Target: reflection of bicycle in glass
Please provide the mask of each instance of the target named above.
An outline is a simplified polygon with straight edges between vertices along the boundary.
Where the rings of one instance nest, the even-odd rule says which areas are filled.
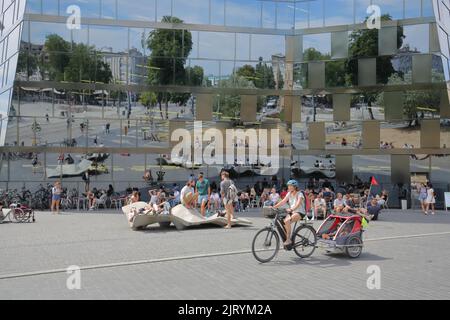
[[[286,233],[284,225],[284,218],[286,214],[286,211],[281,209],[268,209],[264,211],[266,217],[273,220],[269,226],[259,231],[254,237],[252,245],[252,252],[254,256],[259,262],[264,263],[270,262],[278,253],[280,246],[280,236],[284,243],[286,240]],[[291,240],[292,240],[292,244],[284,249],[288,251],[292,250],[301,258],[306,258],[311,256],[315,250],[317,242],[316,231],[312,226],[306,222],[300,222],[294,224]],[[298,228],[296,224],[300,224]]]

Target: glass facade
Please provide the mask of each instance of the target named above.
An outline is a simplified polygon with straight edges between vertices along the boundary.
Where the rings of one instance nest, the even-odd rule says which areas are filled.
[[[70,147],[96,150],[100,145],[112,153],[107,166],[110,170],[103,181],[139,181],[141,176],[126,175],[128,165],[141,174],[145,168],[156,166],[154,171],[163,171],[158,165],[160,155],[169,153],[170,122],[181,120],[190,122],[198,118],[198,94],[211,95],[207,107],[212,110],[212,126],[230,125],[241,118],[243,95],[257,96],[257,127],[275,121],[268,115],[271,108],[287,126],[286,133],[294,147],[286,158],[311,157],[346,155],[353,156],[353,171],[370,175],[370,170],[364,171],[359,153],[363,150],[383,159],[397,153],[435,153],[441,151],[423,138],[422,120],[438,122],[435,140],[442,142],[440,148],[449,148],[446,136],[450,115],[445,82],[450,81],[449,60],[450,9],[448,1],[434,0],[275,0],[136,0],[42,0],[14,1],[0,0],[2,14],[0,84],[1,143],[6,146],[38,148],[42,155],[46,154],[47,167],[54,166],[57,149]],[[381,29],[367,29],[370,4],[381,8]],[[176,168],[166,168],[165,181],[181,179]],[[309,135],[315,123],[323,123],[323,135]],[[377,122],[378,133],[370,136],[369,124]],[[82,154],[83,150],[73,149],[74,154]],[[310,146],[324,146],[321,151]]]

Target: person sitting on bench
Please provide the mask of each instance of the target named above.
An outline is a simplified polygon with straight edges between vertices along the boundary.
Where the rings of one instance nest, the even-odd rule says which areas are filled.
[[[196,202],[197,204],[197,199],[198,195],[195,194],[194,185],[195,187],[195,181],[191,178],[186,184],[181,191],[180,196],[181,204],[182,204],[188,209],[195,208]]]

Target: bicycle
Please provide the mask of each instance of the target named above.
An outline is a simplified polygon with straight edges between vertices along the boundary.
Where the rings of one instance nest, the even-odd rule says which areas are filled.
[[[34,210],[29,208],[29,207],[18,204],[13,204],[9,207],[9,211],[6,214],[2,213],[0,217],[0,224],[5,222],[6,219],[9,219],[10,222],[23,223],[30,222],[36,222],[35,217]]]
[[[279,209],[270,209],[267,214],[265,210],[265,216],[273,220],[269,226],[262,229],[255,235],[252,244],[252,253],[256,260],[262,263],[267,263],[274,259],[280,248],[280,237],[285,243],[286,239],[286,233],[284,225],[284,218],[286,215],[286,211]],[[308,258],[313,254],[316,248],[317,240],[316,232],[310,223],[303,220],[297,228],[298,222],[295,223],[291,238],[293,244],[283,248],[288,251],[293,250],[299,258]],[[269,253],[268,257],[263,256],[264,253]]]

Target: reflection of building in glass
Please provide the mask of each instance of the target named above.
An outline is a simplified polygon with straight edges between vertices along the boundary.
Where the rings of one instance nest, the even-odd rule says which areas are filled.
[[[308,156],[336,155],[337,180],[351,180],[354,171],[361,175],[380,172],[389,181],[392,172],[429,170],[429,165],[411,162],[410,154],[450,153],[441,147],[450,145],[448,122],[450,111],[446,82],[450,81],[449,66],[448,24],[443,13],[449,11],[448,2],[440,0],[419,0],[367,1],[345,0],[284,1],[236,0],[157,1],[95,0],[77,2],[83,15],[81,30],[66,29],[68,1],[14,0],[3,6],[3,15],[10,17],[1,33],[3,52],[0,65],[1,142],[10,146],[23,141],[28,148],[36,141],[47,141],[49,145],[40,145],[39,153],[57,153],[58,149],[74,138],[77,147],[94,148],[102,141],[112,154],[111,177],[98,176],[99,180],[140,179],[142,168],[154,165],[160,154],[170,153],[168,135],[181,121],[221,119],[219,124],[272,122],[277,117],[289,126],[285,132],[292,135],[295,148],[287,157],[300,158],[300,152],[308,151]],[[382,28],[369,30],[365,24],[368,3],[379,5],[382,12]],[[124,149],[134,156],[130,159],[144,162],[125,167]],[[407,175],[395,174],[391,182],[408,182]],[[440,158],[433,159],[436,167],[448,170]],[[43,128],[39,133],[30,129],[35,121]],[[392,149],[380,148],[380,142],[387,139]],[[168,173],[164,179],[181,179],[180,175]],[[381,157],[367,164],[364,156]],[[287,166],[282,176],[288,177],[291,168]],[[411,164],[398,167],[399,159]],[[119,168],[132,170],[127,177]],[[297,161],[308,168],[308,159]],[[447,176],[428,174],[436,180]],[[416,147],[412,149],[401,148],[407,143]],[[282,112],[272,106],[275,102],[282,108]],[[4,182],[9,179],[0,172]],[[373,171],[377,164],[381,171]],[[10,113],[12,104],[16,113]]]

